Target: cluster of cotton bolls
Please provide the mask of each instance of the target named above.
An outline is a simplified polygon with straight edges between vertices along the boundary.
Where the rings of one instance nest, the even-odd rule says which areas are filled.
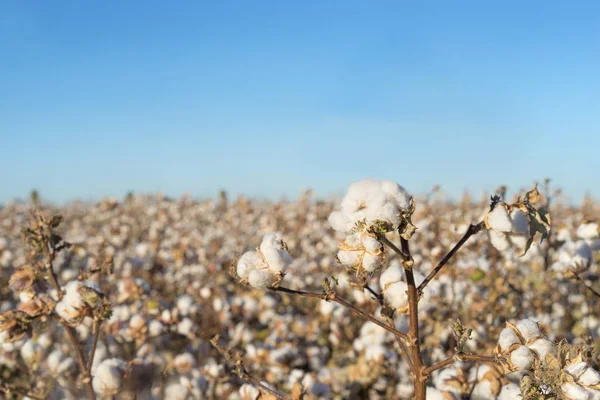
[[[223,342],[243,351],[243,363],[256,379],[287,394],[299,384],[306,392],[306,399],[389,398],[409,399],[413,393],[409,369],[392,334],[358,318],[337,303],[295,297],[263,289],[278,285],[319,293],[324,278],[336,277],[336,293],[381,320],[381,304],[370,292],[357,290],[347,272],[352,266],[366,275],[369,285],[394,310],[397,330],[407,331],[406,279],[398,256],[382,245],[380,234],[397,244],[400,234],[410,238],[415,278],[419,284],[468,229],[470,223],[478,223],[489,210],[489,195],[479,201],[466,197],[458,202],[448,202],[440,191],[413,198],[394,182],[365,181],[352,185],[338,207],[340,199],[318,199],[308,192],[293,201],[256,201],[243,198],[196,201],[186,197],[171,199],[161,196],[132,195],[123,200],[106,199],[94,204],[74,203],[58,207],[41,205],[41,213],[64,215],[60,234],[74,246],[56,256],[54,268],[65,295],[59,299],[50,287],[43,289],[56,301],[55,314],[75,329],[84,353],[91,352],[94,322],[81,291],[87,288],[103,294],[112,306],[112,316],[102,324],[91,373],[96,396],[126,395],[136,391],[139,398],[154,399],[214,398],[234,400],[259,397],[260,390],[231,374],[232,366],[207,340],[218,332]],[[424,357],[429,365],[451,356],[455,345],[447,319],[459,319],[474,330],[466,348],[474,352],[491,354],[505,321],[528,317],[549,325],[548,340],[567,338],[572,342],[597,344],[600,337],[597,299],[577,281],[550,275],[564,267],[586,264],[579,276],[593,287],[598,275],[598,229],[592,220],[599,210],[594,202],[575,209],[557,198],[552,203],[553,224],[559,227],[542,245],[532,246],[525,256],[505,250],[499,252],[484,232],[472,237],[426,288],[419,301]],[[5,381],[52,398],[80,398],[86,395],[77,356],[62,327],[49,320],[43,330],[36,329],[9,343],[6,331],[1,332],[0,368]],[[28,292],[18,294],[8,288],[9,277],[22,266],[36,262],[28,257],[19,231],[30,222],[31,204],[15,202],[0,207],[0,280],[0,313],[15,309],[32,300]],[[428,398],[461,398],[472,392],[480,398],[516,399],[515,376],[498,378],[491,368],[464,362],[448,370],[462,372],[429,381]],[[491,221],[499,235],[518,245],[518,213],[506,211],[512,227]],[[570,367],[572,379],[564,375],[565,392],[590,382],[582,367]],[[535,360],[545,337],[525,339],[522,332],[519,341],[508,346],[525,347]],[[113,272],[88,278],[81,272],[96,267],[107,257],[112,258]],[[229,275],[232,262],[239,277],[252,287],[239,286]],[[585,364],[595,372],[598,360],[590,358]]]

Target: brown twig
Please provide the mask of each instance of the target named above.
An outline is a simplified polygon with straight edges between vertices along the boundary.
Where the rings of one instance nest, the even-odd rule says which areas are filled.
[[[91,376],[91,372],[94,358],[100,333],[101,321],[97,319],[94,319],[93,324],[93,339],[92,346],[88,359],[87,372],[88,376]]]
[[[378,240],[390,248],[398,255],[399,255],[402,260],[403,261],[407,261],[410,259],[410,255],[408,255],[400,249],[383,234],[378,236]]]
[[[231,350],[223,347],[218,343],[220,338],[220,335],[215,335],[210,341],[213,347],[229,362],[233,363],[235,366],[235,373],[243,380],[250,383],[258,388],[262,391],[270,394],[279,400],[285,400],[285,397],[262,383],[247,372],[239,354],[233,354]]]
[[[406,340],[408,339],[408,335],[406,333],[399,331],[360,309],[345,300],[332,291],[328,293],[314,293],[295,290],[279,286],[271,290],[302,296],[304,297],[317,298],[322,300],[333,301],[347,308],[364,319],[369,321]]]
[[[577,273],[573,272],[573,276],[584,286],[591,292],[595,295],[595,296],[600,297],[600,293],[587,284]]]
[[[464,244],[470,237],[480,232],[484,227],[483,222],[476,224],[471,224],[464,235],[458,242],[446,255],[438,264],[427,276],[419,286],[418,290],[419,296],[422,292],[427,285],[439,272],[448,262],[453,256]]]
[[[425,375],[429,375],[435,371],[447,367],[455,362],[462,361],[472,361],[482,363],[496,363],[498,360],[498,358],[490,356],[485,356],[469,354],[456,354],[456,355],[447,359],[432,365],[423,371]]]

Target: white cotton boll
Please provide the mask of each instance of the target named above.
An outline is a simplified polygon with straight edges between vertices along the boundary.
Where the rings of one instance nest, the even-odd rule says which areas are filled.
[[[530,319],[522,319],[515,324],[515,326],[525,340],[526,341],[542,336],[542,334],[538,324],[534,321]]]
[[[525,346],[521,346],[510,353],[510,362],[520,370],[528,370],[532,366],[534,361],[534,357],[531,351]]]
[[[346,232],[348,229],[347,225],[347,221],[344,216],[342,212],[338,211],[333,211],[330,215],[328,219],[328,222],[332,228],[336,231],[341,232]]]
[[[372,237],[367,235],[363,235],[362,240],[362,244],[367,252],[374,255],[380,254],[382,249],[382,244],[376,239]]]
[[[368,253],[365,253],[363,257],[363,264],[362,264],[365,271],[369,272],[373,272],[380,268],[383,262],[383,258],[379,255],[372,255]]]
[[[476,383],[473,388],[470,398],[470,400],[486,400],[495,398],[492,388],[492,382],[488,380],[483,380]]]
[[[172,314],[170,310],[166,309],[161,313],[161,320],[165,323],[170,323],[172,319]],[[114,314],[114,308],[113,310],[113,316]]]
[[[361,249],[362,247],[361,235],[357,233],[353,234],[351,234],[347,236],[344,243],[354,249]]]
[[[182,316],[188,316],[195,302],[192,296],[188,294],[186,294],[181,296],[177,299],[176,306]]]
[[[448,384],[447,381],[454,378],[458,375],[458,371],[454,368],[447,368],[441,370],[434,379],[434,383],[437,389],[442,391],[446,391],[455,393],[459,393],[459,389],[458,389],[452,385]]]
[[[248,278],[250,272],[259,268],[265,268],[266,266],[262,256],[256,251],[248,251],[242,255],[238,261],[237,266],[236,272],[240,278],[244,279]]]
[[[516,344],[520,344],[520,340],[516,333],[515,333],[513,329],[506,327],[501,331],[499,336],[498,343],[503,351],[507,351],[512,345]]]
[[[588,243],[583,240],[581,240],[575,243],[574,256],[573,263],[577,264],[582,263],[586,265],[592,260],[592,251]]]
[[[529,235],[529,219],[527,215],[519,209],[515,208],[511,211],[510,216],[512,220],[512,232],[515,233],[525,235]]]
[[[186,352],[181,354],[177,355],[174,360],[174,365],[177,371],[181,374],[185,374],[191,371],[191,370],[196,364],[195,360],[192,354]]]
[[[177,326],[177,332],[182,335],[190,337],[194,336],[193,335],[193,329],[194,325],[193,321],[189,318],[185,317],[182,321],[181,320]]]
[[[348,266],[355,266],[359,264],[361,260],[361,256],[362,252],[358,251],[351,251],[342,250],[338,251],[337,256],[341,264]]]
[[[283,248],[284,245],[282,240],[277,233],[269,233],[264,236],[262,243],[261,241],[260,249],[270,269],[274,272],[281,272],[291,264],[292,260],[287,250]]]
[[[105,360],[97,367],[92,381],[92,385],[95,392],[103,396],[111,396],[117,393],[121,388],[123,384],[123,378],[125,365],[124,361],[114,358]]]
[[[574,383],[566,383],[561,385],[561,389],[564,395],[567,400],[592,400],[592,393],[588,390]]]
[[[588,368],[588,366],[586,362],[576,362],[578,363],[573,363],[565,367],[565,371],[574,377],[577,378],[585,372]]]
[[[367,361],[373,361],[375,362],[382,361],[384,358],[386,351],[384,346],[380,344],[368,344],[365,349],[365,357]]]
[[[513,400],[517,399],[522,398],[520,389],[518,385],[513,383],[509,383],[509,384],[503,386],[497,399],[498,400]]]
[[[537,339],[533,343],[528,345],[529,349],[535,352],[540,360],[545,361],[546,355],[552,353],[554,346],[552,342],[546,339]]]
[[[565,228],[560,228],[556,233],[555,237],[557,241],[562,242],[567,242],[571,241],[571,233],[569,229]]]
[[[166,387],[165,394],[165,398],[171,400],[186,400],[188,396],[188,388],[179,383],[171,383]]]
[[[164,326],[160,321],[156,320],[152,320],[149,324],[148,329],[148,331],[151,337],[156,337],[161,335],[164,331]]]
[[[502,233],[493,230],[489,230],[490,241],[493,246],[499,251],[505,251],[510,248],[510,243],[506,236]]]
[[[599,234],[599,227],[598,223],[594,222],[589,222],[587,223],[582,223],[578,228],[576,233],[579,238],[588,240],[598,238]]]
[[[41,346],[40,346],[35,343],[34,343],[32,339],[28,339],[21,348],[20,351],[21,356],[26,363],[28,364],[34,359],[36,352]]]
[[[336,303],[329,301],[321,301],[319,305],[319,310],[322,315],[329,315],[334,311],[335,305]]]
[[[498,203],[494,208],[487,216],[487,222],[490,228],[497,231],[502,232],[509,232],[513,229],[513,224],[511,220],[505,207]]]
[[[257,388],[252,385],[246,383],[241,386],[239,390],[239,394],[241,398],[241,400],[257,400],[260,395],[260,392]]]
[[[206,299],[210,297],[212,293],[211,289],[208,287],[202,287],[200,290],[200,296],[204,299]]]
[[[579,376],[578,383],[579,383],[585,386],[594,386],[599,384],[600,382],[600,373],[594,369],[588,366],[584,372]]]
[[[274,276],[270,271],[262,270],[253,270],[248,277],[248,282],[252,287],[260,289],[264,289],[272,285],[276,280]]]
[[[385,290],[387,286],[393,283],[402,281],[403,275],[403,270],[400,265],[395,263],[391,265],[381,274],[380,279],[380,286]]]
[[[529,238],[527,236],[521,235],[512,235],[511,237],[510,235],[510,240],[514,246],[515,246],[520,249],[524,249],[526,246],[527,242]],[[538,244],[534,242],[531,247],[535,247]]]
[[[384,299],[388,302],[390,306],[396,309],[401,309],[405,307],[408,303],[408,295],[407,293],[408,287],[406,283],[402,281],[390,284],[384,292]]]
[[[441,391],[435,388],[431,387],[427,387],[426,390],[426,398],[429,400],[447,400],[446,394],[445,394]]]

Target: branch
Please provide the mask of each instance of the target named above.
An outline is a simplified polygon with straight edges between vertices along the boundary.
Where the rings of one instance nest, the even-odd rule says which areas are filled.
[[[470,354],[459,354],[437,363],[427,368],[423,371],[425,375],[429,375],[433,372],[440,369],[447,367],[455,362],[462,361],[472,361],[482,363],[495,363],[500,360],[496,357],[476,355]]]
[[[600,293],[598,292],[586,283],[577,273],[573,272],[573,276],[584,286],[595,295],[595,296],[600,297]]]
[[[386,237],[385,234],[382,234],[378,236],[378,240],[392,249],[395,253],[399,255],[403,262],[404,261],[410,261],[410,257],[409,253],[408,255],[397,247],[397,246]]]
[[[427,276],[422,283],[418,286],[418,294],[421,295],[424,289],[427,285],[439,272],[448,262],[453,256],[464,244],[470,237],[480,232],[484,228],[483,221],[475,225],[471,224],[467,230],[467,231],[459,241]]]
[[[232,351],[221,346],[218,342],[220,337],[219,335],[215,335],[210,341],[213,347],[228,361],[235,364],[235,373],[243,380],[250,383],[258,388],[262,391],[270,394],[279,400],[285,400],[286,398],[274,390],[265,385],[252,376],[246,371],[241,358],[238,354],[233,354]]]
[[[95,319],[94,318],[93,325],[93,338],[92,347],[89,355],[87,368],[87,372],[88,376],[91,376],[91,371],[98,341],[98,340],[100,333],[100,329],[102,321]]]
[[[279,286],[280,287],[272,288],[272,290],[306,297],[315,298],[328,301],[333,301],[347,308],[364,319],[369,321],[381,327],[397,336],[399,336],[405,340],[409,338],[407,334],[398,330],[393,327],[389,326],[385,323],[370,315],[345,300],[332,291],[328,293],[315,293],[299,291]]]

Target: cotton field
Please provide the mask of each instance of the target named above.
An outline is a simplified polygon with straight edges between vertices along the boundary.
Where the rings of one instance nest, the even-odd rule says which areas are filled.
[[[71,203],[56,208],[34,197],[26,202],[12,202],[0,207],[0,266],[2,270],[0,330],[0,398],[13,399],[315,399],[600,399],[600,232],[598,222],[600,206],[589,197],[575,207],[547,182],[522,190],[501,188],[478,199],[466,195],[451,203],[438,187],[421,196],[392,181],[363,180],[351,184],[343,197],[321,198],[308,190],[294,201],[258,201],[242,197],[231,199],[224,193],[212,200],[129,194],[125,199],[107,198],[96,203]]]

